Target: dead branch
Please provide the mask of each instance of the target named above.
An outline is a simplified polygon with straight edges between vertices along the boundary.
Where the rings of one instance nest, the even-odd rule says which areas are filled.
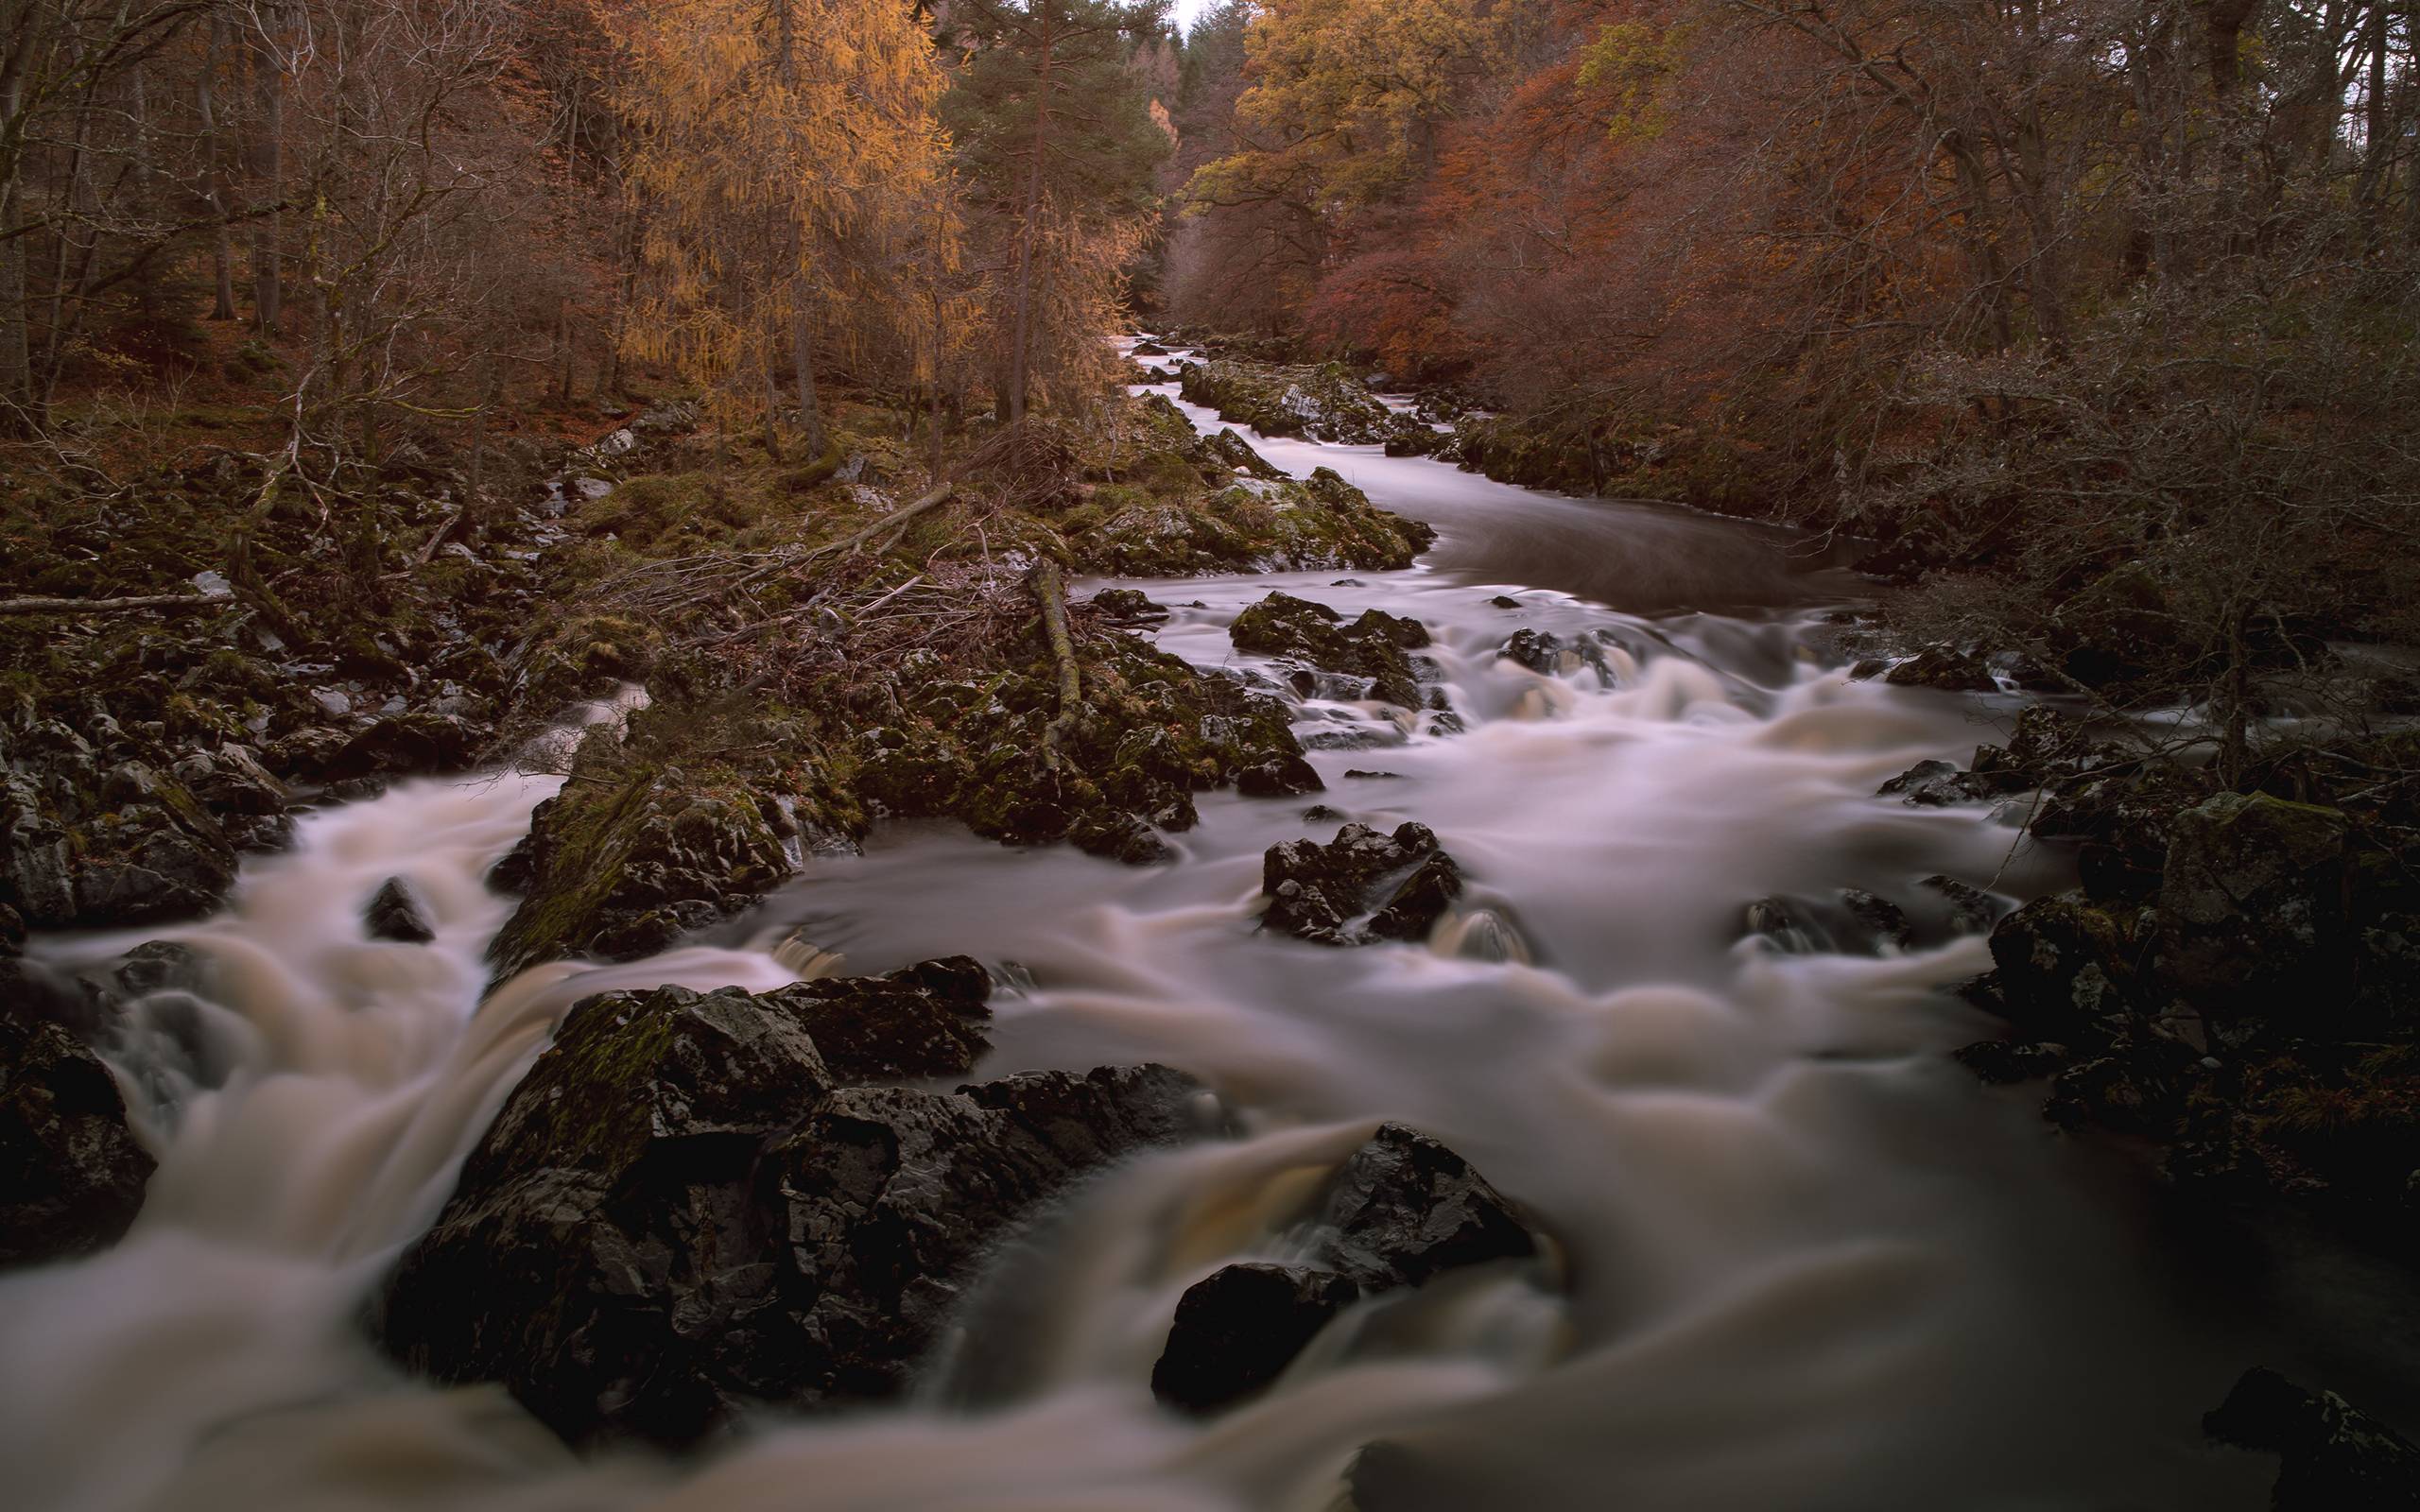
[[[239,599],[233,593],[145,595],[97,599],[32,597],[0,600],[0,616],[71,615],[146,610],[178,612],[233,606]]]
[[[1059,750],[1076,722],[1081,696],[1080,677],[1068,621],[1063,576],[1057,562],[1046,558],[1028,575],[1028,585],[1040,604],[1045,630],[1059,675],[1059,712],[1044,731],[1042,755],[1046,768],[1055,772],[1060,767]]]

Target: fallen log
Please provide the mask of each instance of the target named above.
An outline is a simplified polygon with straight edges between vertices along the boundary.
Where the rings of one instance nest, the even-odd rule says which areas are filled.
[[[0,600],[0,616],[73,615],[147,610],[180,612],[236,605],[238,596],[231,593],[144,595],[96,599],[83,598],[32,597]]]
[[[1044,730],[1042,756],[1046,768],[1056,773],[1060,765],[1060,749],[1067,733],[1073,730],[1081,697],[1080,675],[1068,621],[1063,576],[1057,562],[1046,559],[1028,574],[1028,584],[1040,605],[1046,636],[1059,674],[1059,713]]]

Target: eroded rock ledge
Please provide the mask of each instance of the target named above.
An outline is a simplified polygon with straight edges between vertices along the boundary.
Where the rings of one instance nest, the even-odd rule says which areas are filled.
[[[434,1228],[406,1252],[382,1296],[375,1323],[384,1347],[409,1368],[449,1382],[497,1381],[572,1443],[637,1437],[675,1446],[699,1441],[756,1403],[812,1409],[892,1397],[931,1345],[980,1257],[1008,1228],[1075,1180],[1133,1152],[1206,1132],[1207,1098],[1190,1077],[1160,1066],[1024,1074],[947,1092],[870,1083],[965,1075],[985,1045],[987,977],[973,962],[952,958],[876,978],[812,982],[755,996],[735,989],[606,994],[577,1005],[479,1143]]]

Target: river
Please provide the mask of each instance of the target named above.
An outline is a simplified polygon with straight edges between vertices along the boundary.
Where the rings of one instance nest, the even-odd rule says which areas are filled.
[[[1362,1508],[2034,1509],[2261,1506],[2269,1464],[2204,1444],[2197,1420],[2249,1359],[2170,1259],[2136,1176],[2106,1153],[2051,1136],[2024,1091],[1988,1092],[1945,1055],[1994,1027],[1940,989],[1989,965],[1921,880],[1941,873],[2016,901],[2062,882],[2003,816],[1876,799],[1876,784],[1924,758],[1962,759],[2014,706],[1847,680],[1825,633],[1858,587],[1823,553],[1790,535],[1666,507],[1547,496],[1374,449],[1254,438],[1267,458],[1300,476],[1323,464],[1442,537],[1409,572],[1235,576],[1135,584],[1176,610],[1158,643],[1198,663],[1237,663],[1225,626],[1270,590],[1423,619],[1465,733],[1407,732],[1369,707],[1310,700],[1299,712],[1332,807],[1376,824],[1427,823],[1471,876],[1476,911],[1433,945],[1326,950],[1253,933],[1262,849],[1329,830],[1294,800],[1207,795],[1174,864],[1137,871],[1063,850],[1011,850],[942,825],[886,825],[857,858],[817,861],[744,919],[652,961],[541,967],[482,997],[485,946],[510,908],[481,882],[554,782],[523,775],[415,782],[305,818],[291,851],[249,863],[226,915],[172,932],[214,960],[215,1002],[165,993],[117,1062],[161,1166],[133,1233],[98,1258],[0,1280],[0,1450],[12,1506],[99,1509],[1240,1508],[1325,1512],[1354,1459]],[[681,1463],[638,1452],[576,1459],[496,1388],[437,1389],[404,1379],[363,1341],[357,1316],[388,1263],[436,1214],[460,1160],[569,1003],[609,987],[786,983],[775,943],[797,935],[837,954],[852,974],[965,951],[1006,979],[986,1074],[1156,1058],[1201,1075],[1237,1114],[1241,1138],[1142,1159],[1086,1187],[1002,1260],[914,1401],[835,1419],[768,1425],[739,1449]],[[1265,1398],[1199,1424],[1156,1408],[1147,1380],[1178,1295],[1207,1271],[1277,1244],[1260,1215],[1386,1118],[1415,1124],[1461,1151],[1559,1240],[1561,1275],[1485,1274],[1347,1316]],[[1772,894],[1822,902],[1851,886],[1901,902],[1926,927],[1915,949],[1885,954],[1788,954],[1742,934],[1747,904]],[[367,939],[360,904],[399,872],[433,903],[433,944]],[[1517,627],[1597,638],[1604,662],[1544,677],[1494,654]],[[66,964],[125,950],[130,938],[37,941]]]

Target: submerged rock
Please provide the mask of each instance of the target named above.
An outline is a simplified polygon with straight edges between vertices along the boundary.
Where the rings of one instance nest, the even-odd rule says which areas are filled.
[[[1876,796],[1898,796],[1910,807],[1945,807],[1991,801],[2009,792],[2007,783],[1989,774],[1962,770],[1946,761],[1927,760],[1881,784]]]
[[[1995,692],[1998,685],[1981,661],[1972,655],[1933,646],[1892,667],[1883,679],[1892,685],[1962,692]]]
[[[1192,1413],[1217,1410],[1263,1387],[1275,1379],[1327,1321],[1360,1297],[1421,1285],[1451,1269],[1540,1255],[1545,1246],[1524,1215],[1454,1151],[1414,1129],[1387,1123],[1331,1176],[1302,1225],[1305,1263],[1290,1265],[1247,1263],[1225,1266],[1185,1292],[1151,1379],[1155,1396]]]
[[[1308,840],[1282,842],[1264,852],[1263,890],[1270,902],[1262,917],[1263,927],[1320,944],[1351,946],[1380,939],[1421,940],[1464,890],[1460,867],[1441,849],[1434,833],[1420,824],[1406,821],[1388,836],[1361,824],[1345,824],[1326,846]]]
[[[411,944],[430,943],[436,936],[427,902],[412,884],[401,876],[388,878],[365,907],[364,927],[371,938]]]
[[[87,1254],[112,1245],[134,1222],[156,1162],[130,1131],[123,1095],[109,1069],[60,1024],[35,1017],[14,1005],[0,1017],[0,1267],[47,1263]]]
[[[405,1253],[382,1297],[378,1326],[384,1348],[411,1368],[445,1381],[496,1380],[572,1443],[634,1436],[680,1446],[709,1435],[751,1405],[831,1406],[894,1396],[938,1333],[983,1254],[1042,1201],[1111,1160],[1201,1132],[1199,1085],[1161,1066],[1020,1074],[946,1093],[859,1082],[962,1074],[983,1045],[980,969],[959,958],[872,979],[821,981],[754,996],[736,990],[604,994],[575,1008],[472,1154],[437,1226]]]

